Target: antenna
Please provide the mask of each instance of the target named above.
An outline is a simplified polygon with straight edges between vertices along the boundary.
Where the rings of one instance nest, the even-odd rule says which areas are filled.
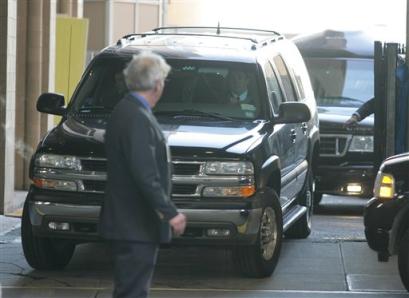
[[[220,33],[220,22],[219,20],[217,27],[217,33],[216,31],[217,35],[220,35],[221,31]]]

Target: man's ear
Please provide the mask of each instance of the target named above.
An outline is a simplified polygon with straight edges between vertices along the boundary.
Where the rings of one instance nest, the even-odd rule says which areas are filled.
[[[159,80],[158,80],[155,85],[154,90],[155,92],[159,92],[163,87],[164,86],[163,82],[162,82]]]

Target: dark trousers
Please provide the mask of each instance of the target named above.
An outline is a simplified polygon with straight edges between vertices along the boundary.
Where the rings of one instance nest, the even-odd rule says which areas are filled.
[[[114,287],[113,298],[143,298],[148,297],[150,285],[156,262],[159,244],[153,243],[148,243],[124,241],[112,241],[112,248],[114,267]]]

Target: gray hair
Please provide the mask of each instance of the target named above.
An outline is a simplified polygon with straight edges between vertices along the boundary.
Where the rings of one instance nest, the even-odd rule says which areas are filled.
[[[144,91],[149,90],[154,88],[157,82],[163,83],[169,72],[171,68],[166,62],[163,57],[149,51],[141,51],[138,55],[134,55],[133,58],[124,70],[123,72],[125,77],[126,84],[129,90],[134,91]]]

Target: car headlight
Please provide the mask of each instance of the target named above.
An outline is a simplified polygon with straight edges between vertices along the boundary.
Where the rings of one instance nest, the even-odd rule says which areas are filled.
[[[68,169],[77,170],[81,170],[81,162],[79,158],[74,156],[70,156],[51,154],[40,154],[35,160],[35,165],[39,167],[52,168]]]
[[[40,188],[57,190],[68,191],[77,191],[78,189],[76,182],[72,181],[61,180],[49,179],[45,179],[33,178],[34,185]]]
[[[255,192],[255,187],[252,185],[245,185],[247,186],[243,186],[221,187],[205,187],[203,190],[203,196],[206,197],[241,197],[246,198],[252,196]]]
[[[380,172],[377,175],[375,182],[374,189],[374,196],[381,199],[391,199],[394,197],[395,191],[395,180],[393,176],[393,175],[388,174]]]
[[[209,175],[253,175],[254,173],[254,168],[252,163],[250,162],[245,162],[241,161],[237,162],[229,161],[224,162],[216,161],[209,161],[211,162],[206,162],[205,167],[205,173]]]
[[[353,136],[351,142],[349,149],[350,152],[373,152],[374,148],[374,140],[373,136]]]

